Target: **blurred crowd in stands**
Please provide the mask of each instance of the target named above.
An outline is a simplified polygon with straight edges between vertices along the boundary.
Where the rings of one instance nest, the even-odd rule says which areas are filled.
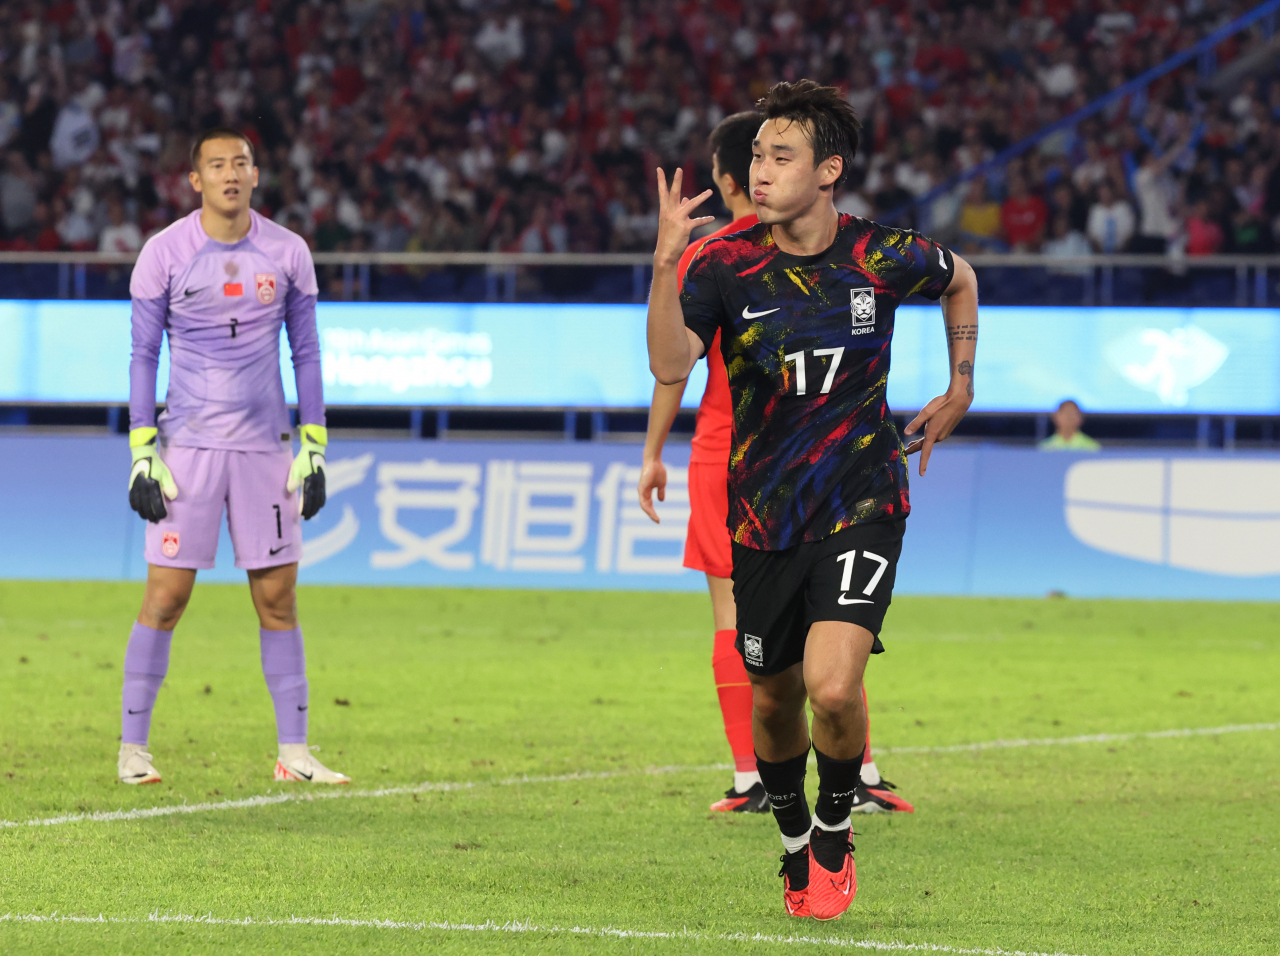
[[[885,216],[1194,43],[1253,6],[1241,0],[886,0],[6,0],[0,6],[0,235],[5,249],[135,251],[147,236],[195,207],[186,152],[193,133],[212,124],[243,128],[256,145],[262,180],[256,198],[260,211],[305,236],[316,250],[647,251],[656,233],[653,169],[684,167],[696,190],[711,184],[706,135],[721,117],[749,107],[774,81],[810,76],[842,87],[864,121],[866,146],[839,207],[862,216]],[[1272,251],[1280,226],[1280,59],[1259,32],[1238,35],[1216,49],[1216,72],[1190,64],[1078,127],[1052,136],[1018,160],[950,190],[909,214],[918,228],[968,251],[1179,251],[1189,254]]]

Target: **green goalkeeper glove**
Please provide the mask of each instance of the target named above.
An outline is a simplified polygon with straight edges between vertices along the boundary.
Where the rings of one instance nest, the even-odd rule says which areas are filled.
[[[141,427],[130,430],[129,440],[133,463],[129,478],[129,501],[131,508],[147,521],[157,523],[168,515],[163,498],[176,499],[178,491],[170,471],[160,457],[157,442],[157,429],[153,427]]]
[[[291,466],[286,487],[291,494],[301,488],[303,492],[299,496],[299,512],[304,519],[309,520],[322,508],[326,501],[325,478],[325,452],[327,444],[327,430],[323,425],[305,424],[300,427],[301,447]]]

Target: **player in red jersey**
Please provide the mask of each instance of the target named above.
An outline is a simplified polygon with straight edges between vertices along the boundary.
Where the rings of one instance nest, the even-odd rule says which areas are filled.
[[[709,808],[719,812],[767,812],[770,806],[757,770],[751,731],[752,691],[742,658],[736,649],[736,611],[733,598],[731,540],[727,527],[728,509],[727,479],[732,427],[732,412],[726,369],[717,338],[707,353],[708,381],[698,410],[689,467],[690,518],[683,565],[706,574],[712,605],[715,632],[712,663],[724,726],[735,764],[734,785]],[[712,132],[713,179],[733,222],[688,246],[678,264],[678,280],[682,283],[691,261],[707,241],[747,229],[758,222],[749,189],[752,143],[763,119],[760,114],[750,110],[727,117]],[[660,454],[681,404],[686,382],[671,385],[655,384],[638,491],[642,508],[656,523],[659,519],[652,502],[654,492],[664,501],[667,473]],[[913,812],[912,805],[893,793],[894,786],[880,776],[872,757],[868,730],[860,783],[854,797],[853,812]]]

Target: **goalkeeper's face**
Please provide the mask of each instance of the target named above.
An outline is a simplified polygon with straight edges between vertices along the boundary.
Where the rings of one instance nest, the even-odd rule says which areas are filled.
[[[227,217],[233,217],[249,209],[252,191],[257,186],[259,173],[255,165],[249,144],[239,138],[221,138],[207,141],[201,145],[197,170],[190,172],[190,180],[193,187],[202,197],[203,206]]]

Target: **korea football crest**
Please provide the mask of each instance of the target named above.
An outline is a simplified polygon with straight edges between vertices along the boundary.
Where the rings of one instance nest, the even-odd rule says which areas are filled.
[[[262,304],[267,305],[271,304],[274,300],[276,296],[276,274],[255,274],[257,297]]]
[[[875,292],[873,287],[851,288],[852,335],[864,334],[873,331],[876,321]]]

